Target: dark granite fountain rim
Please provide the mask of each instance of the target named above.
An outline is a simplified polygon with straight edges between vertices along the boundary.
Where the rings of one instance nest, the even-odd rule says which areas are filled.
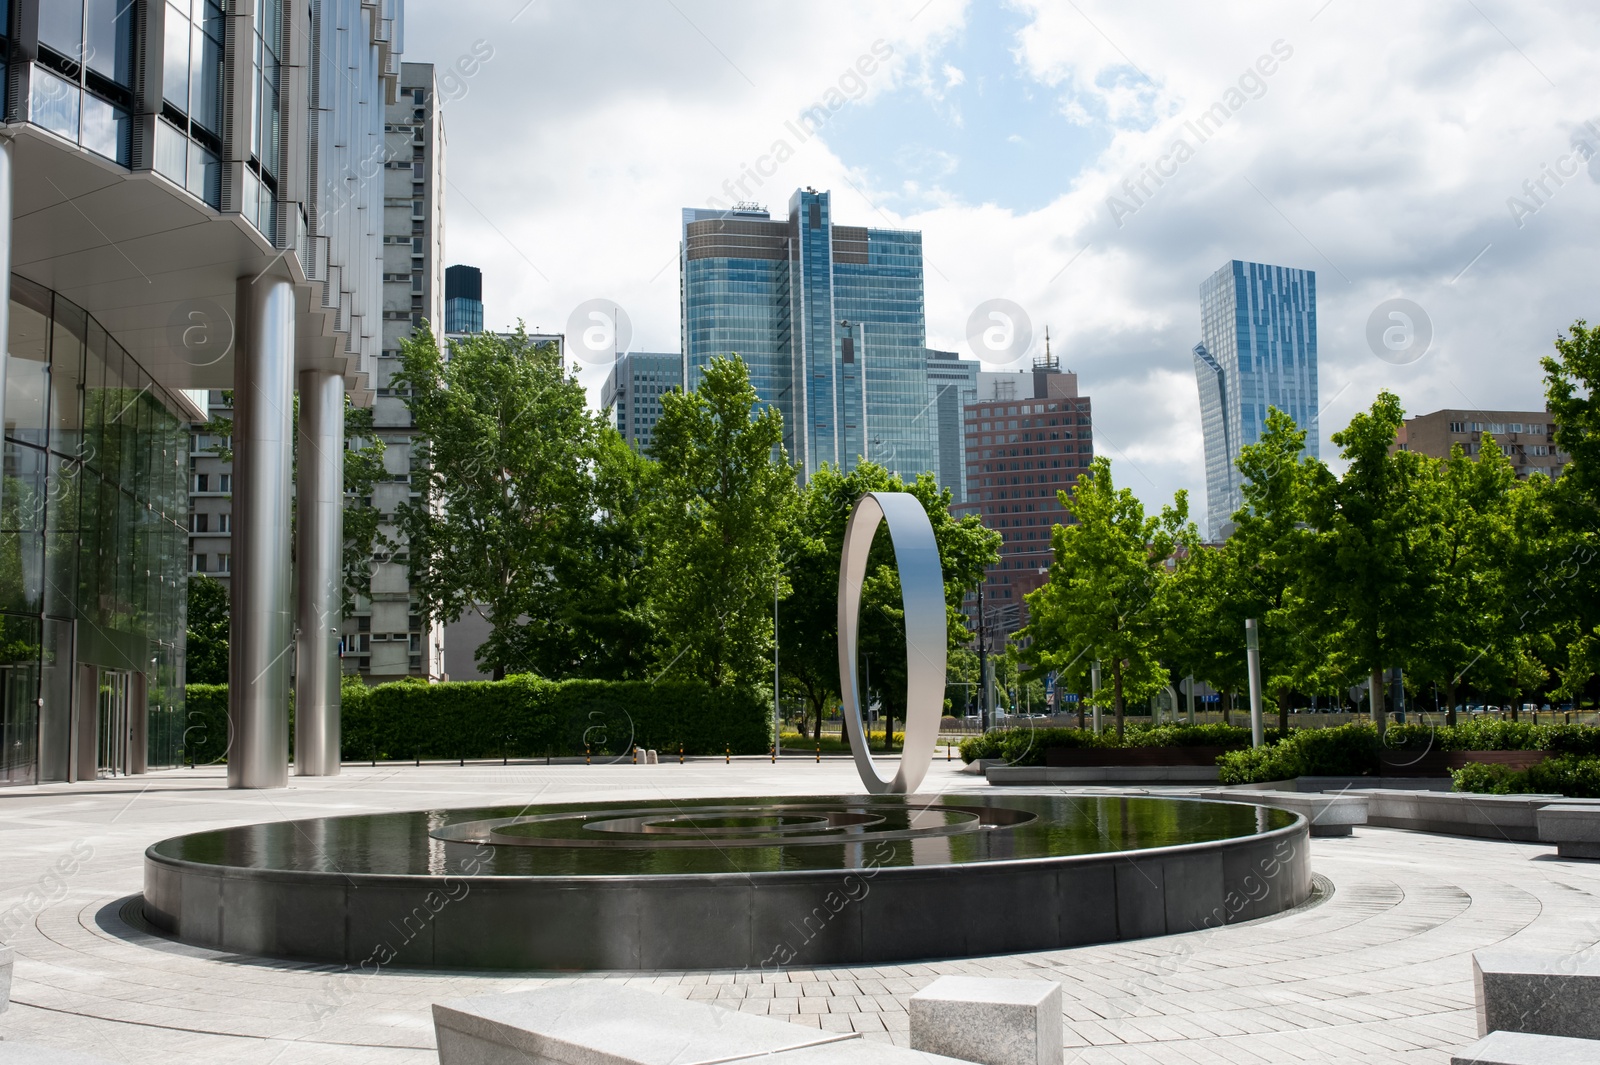
[[[176,858],[157,852],[159,846],[191,836],[255,827],[261,822],[181,834],[152,843],[145,852],[146,861],[185,875],[204,875],[214,879],[255,880],[286,883],[314,883],[335,880],[371,885],[416,885],[454,880],[477,888],[518,885],[630,886],[645,883],[679,884],[769,880],[790,882],[831,879],[861,871],[855,868],[794,869],[681,873],[634,873],[557,875],[432,873],[376,873],[359,871],[268,869]],[[1267,809],[1292,819],[1277,828],[1208,840],[1134,848],[974,862],[952,862],[911,866],[876,866],[870,871],[875,879],[887,876],[897,880],[926,876],[945,876],[958,869],[963,875],[984,873],[1004,874],[1007,870],[1087,864],[1117,857],[1170,856],[1214,851],[1293,836],[1309,823],[1303,815],[1278,807],[1184,796],[1096,795],[1083,798],[1106,798]],[[324,820],[424,813],[430,807],[414,810],[287,820],[267,824],[285,825]],[[884,796],[794,796],[793,800],[832,799],[882,800]],[[703,797],[731,804],[754,800],[747,797]],[[592,804],[563,803],[550,805],[581,807]],[[937,798],[910,795],[906,799]],[[452,808],[471,811],[483,807]]]

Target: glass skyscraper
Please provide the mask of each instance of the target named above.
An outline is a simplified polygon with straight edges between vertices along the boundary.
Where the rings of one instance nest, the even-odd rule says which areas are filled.
[[[482,273],[477,267],[459,264],[448,267],[445,272],[445,292],[444,333],[454,335],[483,332]]]
[[[833,224],[830,193],[804,188],[792,196],[787,220],[775,221],[764,208],[742,204],[731,210],[684,209],[681,279],[684,377],[687,388],[694,388],[711,357],[737,354],[745,361],[760,399],[783,412],[786,451],[808,476],[826,462],[849,470],[865,457],[908,479],[934,468],[934,436],[926,410],[928,402],[921,233]]]
[[[1270,406],[1289,414],[1307,434],[1306,454],[1319,458],[1315,275],[1313,271],[1232,260],[1200,285],[1202,340],[1193,350],[1205,444],[1209,528],[1212,536],[1217,538],[1242,504],[1241,477],[1235,464],[1242,447],[1259,441]]]

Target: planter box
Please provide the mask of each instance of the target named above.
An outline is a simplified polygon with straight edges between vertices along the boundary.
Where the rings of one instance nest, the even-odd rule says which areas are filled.
[[[1047,767],[1134,767],[1157,766],[1215,766],[1218,757],[1227,750],[1232,749],[1218,746],[1103,748],[1048,748],[1045,753]]]
[[[1433,749],[1414,751],[1399,749],[1379,748],[1379,774],[1388,777],[1448,777],[1452,771],[1473,763],[1501,764],[1517,770],[1526,769],[1545,760],[1550,753],[1542,750],[1465,751],[1444,751]]]

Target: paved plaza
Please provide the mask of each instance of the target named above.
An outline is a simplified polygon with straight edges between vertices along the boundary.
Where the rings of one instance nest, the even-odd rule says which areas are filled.
[[[511,803],[859,793],[856,769],[846,760],[768,762],[764,759],[641,766],[352,766],[336,778],[294,778],[286,791],[227,791],[222,769],[177,770],[95,783],[0,789],[0,933],[17,951],[12,1009],[0,1017],[0,1037],[84,1049],[113,1061],[179,1065],[229,1063],[435,1063],[429,1004],[443,999],[524,989],[570,979],[610,979],[789,1021],[906,1044],[908,997],[942,973],[1045,977],[1062,982],[1069,1063],[1443,1062],[1475,1039],[1470,952],[1494,945],[1575,951],[1600,941],[1600,863],[1557,859],[1548,845],[1444,837],[1362,826],[1353,837],[1311,842],[1321,895],[1296,911],[1256,923],[1126,943],[939,963],[756,972],[513,975],[388,969],[367,976],[327,966],[230,955],[178,945],[127,925],[120,905],[142,888],[142,850],[166,836],[212,827],[326,815]],[[939,760],[923,793],[990,789]],[[961,913],[935,915],[955,924]]]

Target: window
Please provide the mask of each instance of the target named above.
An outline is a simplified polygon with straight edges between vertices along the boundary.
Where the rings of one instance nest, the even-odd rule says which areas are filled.
[[[165,36],[163,44],[163,111],[156,128],[155,169],[211,206],[220,206],[224,14],[222,0],[168,0],[165,15]]]
[[[206,554],[195,554],[193,557],[192,571],[196,573],[206,573]]]
[[[191,531],[197,533],[205,533],[209,531],[209,515],[202,513],[198,513],[191,516]]]
[[[227,514],[216,515],[217,519],[216,524],[218,533],[227,533],[231,532],[231,516]]]
[[[217,556],[217,570],[221,573],[230,573],[230,555],[226,553],[219,553]]]
[[[218,491],[224,493],[231,492],[231,474],[219,474],[217,478],[218,484]]]
[[[358,632],[369,632],[370,628],[371,620],[370,616],[360,616],[356,619]]]
[[[200,493],[209,492],[209,475],[204,473],[195,474],[193,491]]]

